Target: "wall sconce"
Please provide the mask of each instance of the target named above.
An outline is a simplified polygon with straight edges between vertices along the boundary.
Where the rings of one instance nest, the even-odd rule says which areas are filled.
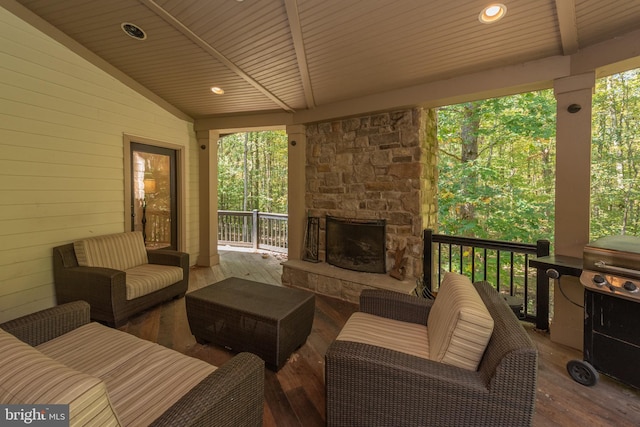
[[[144,179],[143,184],[144,182],[144,188],[145,198],[147,193],[152,194],[156,192],[156,182],[154,178],[146,178],[148,179]]]

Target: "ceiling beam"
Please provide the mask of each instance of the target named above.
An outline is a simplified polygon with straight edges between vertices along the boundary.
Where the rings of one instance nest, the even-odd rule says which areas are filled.
[[[138,0],[164,20],[175,28],[210,55],[266,96],[287,112],[292,112],[295,110],[276,96],[249,75],[237,65],[208,43],[192,31],[181,22],[153,0]]]
[[[558,19],[558,24],[560,33],[563,52],[564,55],[571,55],[576,53],[579,48],[577,26],[576,19],[575,0],[555,0]]]
[[[300,75],[302,81],[304,94],[308,110],[316,107],[308,68],[308,67],[299,14],[297,0],[285,0],[285,5],[297,60]]]
[[[628,33],[583,49],[571,56],[571,74],[576,75],[586,73],[595,70],[598,78],[640,67],[640,30],[636,30]]]
[[[264,113],[218,117],[213,117],[196,119],[194,123],[194,129],[197,131],[204,131],[213,129],[218,130],[222,133],[231,133],[240,131],[262,130],[269,129],[273,127],[282,128],[287,125],[293,124],[293,114],[280,112],[268,112]]]

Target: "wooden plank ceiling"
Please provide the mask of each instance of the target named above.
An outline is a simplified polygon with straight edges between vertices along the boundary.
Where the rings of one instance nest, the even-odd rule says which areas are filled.
[[[478,16],[488,0],[455,0],[445,1],[408,0],[206,0],[15,0],[167,102],[194,119],[265,112],[296,112],[388,91],[401,89],[485,70],[561,55],[569,55],[589,46],[640,29],[640,0],[501,0],[509,8],[504,19],[492,25],[479,23]],[[140,41],[127,36],[120,27],[123,22],[133,23],[146,31],[147,39]],[[213,95],[211,86],[223,87],[225,95]]]

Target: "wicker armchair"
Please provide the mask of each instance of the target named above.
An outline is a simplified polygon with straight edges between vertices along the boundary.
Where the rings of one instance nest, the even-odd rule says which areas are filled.
[[[75,252],[73,242],[53,248],[53,270],[57,303],[61,304],[79,300],[87,301],[91,307],[91,319],[101,322],[113,327],[119,327],[126,323],[128,318],[153,306],[175,298],[180,298],[184,296],[188,288],[189,272],[189,254],[171,250],[159,250],[147,251],[146,255],[150,265],[158,265],[173,266],[181,268],[183,272],[182,279],[168,286],[137,298],[127,299],[127,273],[118,269],[109,268],[80,266]],[[140,244],[143,245],[142,238],[140,234]]]
[[[489,283],[479,282],[474,285],[494,320],[494,329],[477,371],[468,370],[380,347],[355,342],[335,340],[326,352],[327,426],[491,426],[506,425],[510,426],[531,425],[534,409],[537,372],[537,350],[510,308]],[[366,290],[361,293],[360,311],[406,322],[426,324],[433,301],[388,291]]]

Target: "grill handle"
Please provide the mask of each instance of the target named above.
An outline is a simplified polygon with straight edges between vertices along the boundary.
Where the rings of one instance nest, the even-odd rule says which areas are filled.
[[[608,264],[604,261],[598,261],[594,263],[595,266],[604,270],[606,270],[622,274],[630,274],[634,276],[638,275],[639,271],[639,270],[625,268],[612,265]]]

